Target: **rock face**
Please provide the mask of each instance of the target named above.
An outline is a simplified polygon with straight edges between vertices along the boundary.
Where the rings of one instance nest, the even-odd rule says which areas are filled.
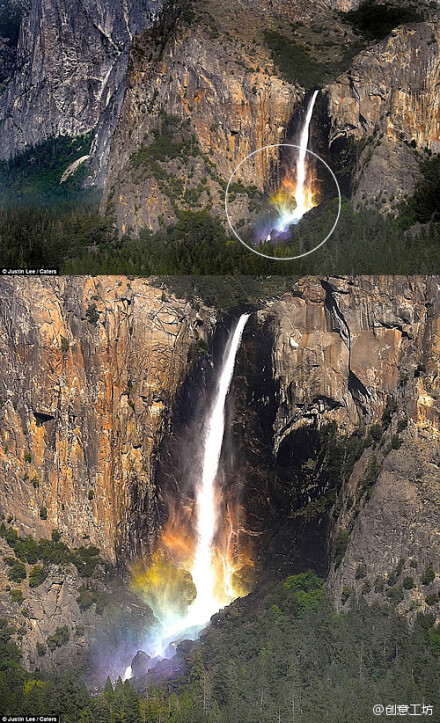
[[[344,432],[352,432],[361,420],[368,424],[376,422],[382,413],[389,395],[398,395],[405,405],[405,411],[419,428],[425,428],[434,437],[438,430],[438,404],[432,402],[437,391],[438,293],[435,280],[425,280],[418,277],[389,277],[382,279],[362,276],[351,279],[329,279],[314,283],[309,280],[297,284],[294,295],[288,295],[260,314],[264,319],[269,314],[275,314],[275,337],[273,353],[273,372],[281,390],[275,427],[275,445],[280,445],[284,436],[306,421],[334,420]],[[429,367],[430,375],[415,378],[414,373],[419,363]],[[402,378],[412,379],[408,387],[398,386]]]
[[[58,528],[67,544],[82,545],[85,535],[109,560],[114,560],[118,549],[138,551],[155,536],[151,525],[157,500],[152,485],[155,452],[177,388],[188,368],[188,352],[191,344],[207,334],[205,323],[187,303],[171,299],[145,282],[116,277],[84,278],[63,278],[53,282],[33,280],[3,281],[1,285],[1,337],[2,373],[1,391],[2,441],[0,447],[1,486],[0,503],[3,514],[10,517],[21,532],[49,538],[51,529]]]
[[[413,192],[415,184],[420,178],[416,150],[423,153],[426,149],[437,154],[440,150],[440,92],[438,82],[440,67],[440,23],[435,21],[413,24],[397,28],[383,41],[361,53],[353,60],[350,70],[327,88],[331,121],[330,146],[342,137],[365,141],[355,170],[356,186],[355,200],[378,197],[382,191],[391,196],[399,197]]]
[[[375,425],[376,438],[366,442],[367,447],[356,463],[333,508],[335,519],[331,536],[333,554],[328,584],[338,604],[347,604],[351,594],[366,595],[368,600],[393,601],[412,618],[418,611],[438,612],[440,608],[440,557],[437,535],[439,524],[438,496],[440,489],[440,410],[439,387],[440,300],[438,278],[382,278],[357,277],[350,279],[332,278],[299,282],[294,291],[260,312],[261,319],[270,319],[274,330],[273,373],[279,385],[279,396],[274,426],[274,449],[281,451],[298,430],[311,429],[333,420],[343,433],[350,434],[366,425]],[[425,574],[430,565],[438,575],[432,580]]]
[[[277,545],[284,539],[278,555],[304,568],[315,563],[323,573],[330,570],[328,584],[338,604],[349,604],[350,594],[395,601],[401,611],[413,616],[415,609],[437,611],[440,563],[438,548],[439,438],[440,279],[436,277],[303,278],[280,298],[262,302],[247,324],[233,382],[234,410],[224,446],[235,451],[225,469],[226,485],[242,485],[247,528],[258,544],[267,546],[265,565],[278,570]],[[139,554],[149,554],[157,537],[163,481],[169,471],[176,499],[184,481],[188,454],[169,469],[167,458],[180,433],[186,446],[191,419],[188,383],[199,373],[192,359],[202,359],[207,370],[206,343],[225,322],[218,311],[180,300],[144,281],[119,277],[1,280],[0,336],[1,378],[0,507],[7,522],[22,534],[48,538],[55,527],[69,546],[96,545],[104,558],[124,564]],[[15,621],[29,667],[55,667],[62,660],[83,659],[93,630],[93,603],[79,606],[82,581],[72,564],[63,579],[55,568],[35,589],[23,582],[24,603],[13,603],[7,590],[0,595],[0,607]],[[362,442],[353,465],[329,498],[329,468],[325,461],[340,439],[346,440],[330,474],[336,475],[350,453],[350,439]],[[44,656],[38,655],[36,646],[67,624],[70,641]],[[104,573],[92,585],[119,601]],[[174,425],[176,398],[185,408],[180,430]],[[127,666],[141,645],[136,638],[122,658]],[[337,434],[325,449],[325,431],[333,421]],[[131,615],[133,604],[120,593],[121,606]],[[12,553],[0,537],[1,559]],[[115,650],[113,643],[103,641],[97,649]],[[5,579],[9,569],[2,561],[0,575]]]
[[[19,30],[22,19],[29,10],[29,4],[27,0],[10,0],[7,2],[3,2],[0,8],[0,93],[4,88],[4,84],[9,81],[15,70],[16,64],[17,46],[19,34]]]
[[[146,675],[150,667],[151,659],[149,655],[142,651],[138,651],[133,659],[131,664],[132,672],[134,678],[139,678]]]
[[[2,557],[11,555],[11,549],[2,538],[0,544],[0,572],[2,583],[0,594],[0,616],[7,619],[15,628],[25,667],[30,670],[41,670],[57,672],[62,668],[78,667],[93,659],[96,682],[103,684],[108,674],[113,680],[123,673],[148,628],[154,625],[153,613],[129,590],[120,575],[112,579],[100,570],[93,580],[81,578],[73,565],[59,567],[52,565],[44,582],[36,587],[30,586],[28,580],[13,584],[7,579],[8,569]],[[20,591],[20,598],[14,597]]]
[[[396,602],[400,612],[405,612],[411,621],[418,612],[433,613],[438,617],[440,610],[440,560],[438,540],[439,515],[438,500],[440,481],[440,463],[438,435],[415,434],[411,424],[400,449],[390,451],[383,460],[371,499],[354,520],[349,501],[354,499],[362,476],[365,472],[369,457],[362,458],[347,488],[342,512],[335,529],[335,536],[349,532],[349,541],[341,565],[332,566],[328,583],[338,605],[348,605],[352,594],[356,597],[365,596],[369,602],[378,601]],[[431,566],[435,574],[432,580],[426,574]],[[380,460],[378,452],[373,455]]]
[[[168,10],[160,26],[140,34],[133,45],[128,82],[120,121],[113,138],[102,208],[115,213],[118,228],[123,232],[144,225],[157,231],[160,219],[170,222],[175,218],[176,207],[193,208],[204,206],[215,209],[223,208],[225,184],[240,161],[257,148],[282,141],[295,104],[301,96],[301,91],[270,72],[272,61],[257,32],[263,20],[245,4],[223,8],[219,2],[211,2],[208,10],[191,23],[184,12]],[[248,174],[236,179],[247,185],[263,186],[268,171],[257,162]],[[149,146],[157,134],[164,138],[163,148],[155,148],[151,157],[141,151]],[[255,27],[249,21],[249,15],[255,13]],[[156,161],[163,161],[166,165],[161,169]],[[182,205],[178,199],[182,193],[185,200]]]
[[[335,8],[339,10],[344,12],[352,10],[357,9],[362,2],[362,0],[329,0],[330,7]]]
[[[32,0],[30,12],[23,17],[17,49],[15,72],[0,99],[0,132],[2,139],[0,158],[7,159],[24,149],[52,136],[85,134],[98,126],[98,132],[94,143],[95,167],[90,170],[92,179],[99,180],[98,168],[102,173],[105,166],[109,140],[116,121],[122,99],[129,46],[133,35],[150,23],[160,8],[160,2],[140,0],[128,3],[124,0],[112,0],[108,2],[93,2],[86,0],[59,3],[52,0]]]
[[[315,139],[319,152],[327,155],[327,140],[330,145],[330,162],[337,167],[341,149],[350,139],[358,142],[357,158],[352,159],[354,203],[375,201],[385,192],[384,210],[403,195],[411,195],[421,176],[417,152],[438,152],[440,144],[438,73],[439,69],[439,23],[435,20],[395,28],[389,37],[357,55],[351,63],[339,55],[360,41],[349,24],[343,24],[338,12],[356,8],[359,2],[316,3],[314,16],[305,4],[267,3],[257,5],[243,1],[232,5],[212,0],[188,13],[177,4],[169,3],[159,25],[138,35],[132,48],[127,90],[120,118],[113,140],[101,211],[113,216],[120,232],[137,231],[143,226],[155,231],[163,223],[174,222],[178,210],[205,208],[224,217],[224,190],[231,175],[245,156],[265,146],[291,140],[295,114],[304,102],[305,90],[298,82],[284,80],[278,64],[274,62],[266,31],[278,33],[278,43],[291,43],[292,52],[309,53],[310,61],[349,70],[324,89],[328,103],[320,102],[316,110],[321,128],[330,127],[329,138]],[[261,191],[269,188],[279,164],[278,151],[272,150],[255,156],[239,170],[233,180],[242,183],[240,203],[231,210],[233,223],[248,218],[253,209],[251,186]],[[323,56],[320,38],[327,27],[335,56]]]

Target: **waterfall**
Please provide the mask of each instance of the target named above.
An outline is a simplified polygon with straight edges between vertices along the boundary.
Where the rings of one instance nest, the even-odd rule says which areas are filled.
[[[309,129],[315,103],[319,91],[315,90],[309,103],[303,127],[301,132],[298,157],[296,166],[297,174],[297,186],[295,194],[295,198],[297,205],[295,212],[295,217],[299,219],[303,216],[308,209],[306,207],[306,200],[304,192],[304,188],[306,177],[306,155],[309,138]]]
[[[301,129],[296,164],[296,171],[294,176],[289,166],[277,192],[271,198],[271,204],[277,208],[279,216],[276,226],[277,232],[285,232],[291,224],[297,224],[305,214],[316,205],[313,196],[312,186],[307,176],[307,161],[306,157],[308,146],[310,124],[316,99],[319,91],[315,90],[309,102],[303,125]],[[266,240],[271,240],[270,233]]]
[[[216,533],[224,530],[226,521],[222,516],[217,479],[225,429],[225,408],[227,395],[232,381],[236,358],[243,332],[250,314],[242,314],[231,331],[224,350],[212,403],[207,412],[201,439],[201,465],[199,481],[195,489],[195,520],[194,524],[195,540],[194,552],[189,570],[196,592],[196,596],[184,614],[172,615],[162,615],[160,610],[154,609],[155,615],[162,624],[161,631],[145,645],[146,652],[153,658],[169,656],[172,652],[171,643],[184,639],[195,639],[200,631],[206,626],[213,614],[236,598],[230,582],[230,577],[224,575],[224,569],[227,564],[223,551],[216,548]],[[126,679],[131,677],[132,673],[130,665],[126,671]],[[219,575],[219,560],[224,564]]]
[[[215,571],[213,565],[213,544],[219,521],[216,501],[215,486],[224,434],[225,422],[225,406],[227,394],[231,383],[236,357],[240,344],[243,330],[250,315],[244,313],[239,319],[225,349],[220,375],[213,404],[208,415],[205,431],[203,455],[203,464],[201,480],[196,492],[197,506],[197,546],[191,574],[198,593],[187,614],[199,620],[200,616],[207,621],[219,607],[215,592]]]

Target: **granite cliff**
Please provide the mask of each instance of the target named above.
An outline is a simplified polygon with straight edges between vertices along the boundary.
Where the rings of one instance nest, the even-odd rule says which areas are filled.
[[[91,152],[95,159],[89,170],[89,182],[101,182],[107,159],[109,141],[116,122],[124,90],[129,47],[133,36],[152,21],[160,9],[160,4],[155,0],[96,2],[78,0],[74,2],[56,2],[52,0],[33,0],[22,15],[16,47],[8,67],[9,77],[0,97],[0,134],[2,138],[0,158],[7,159],[51,136],[66,135],[81,135],[97,129]]]
[[[183,301],[146,281],[115,277],[1,281],[1,473],[0,502],[3,518],[1,575],[16,583],[0,595],[2,612],[13,619],[29,667],[55,667],[60,661],[84,659],[91,637],[102,636],[94,627],[108,628],[117,614],[141,621],[149,616],[123,588],[126,564],[138,555],[149,556],[163,519],[164,497],[180,495],[193,436],[191,430],[196,398],[210,379],[211,362],[230,322],[220,311],[205,306],[201,300]],[[391,600],[410,617],[418,610],[438,611],[440,562],[437,545],[439,468],[439,279],[432,277],[304,278],[281,296],[254,304],[237,363],[225,450],[233,448],[226,484],[241,490],[244,529],[253,542],[258,575],[314,566],[324,575],[338,604],[349,605],[350,595],[364,595],[370,600]],[[14,543],[14,528],[21,537],[56,539],[48,549]],[[60,629],[66,624],[70,638],[59,645]],[[45,574],[37,568],[46,555]],[[64,570],[52,561],[62,557]]]
[[[24,554],[0,536],[2,591],[0,598],[1,613],[14,621],[27,668],[56,670],[59,665],[83,663],[92,643],[95,660],[106,659],[106,671],[125,649],[129,661],[135,652],[123,630],[143,631],[152,614],[126,587],[124,572],[112,573],[116,559],[123,570],[131,557],[149,553],[156,537],[158,521],[158,494],[153,485],[155,457],[170,414],[176,389],[188,371],[191,349],[205,339],[215,315],[202,316],[186,302],[175,299],[145,282],[116,277],[76,278],[42,282],[30,279],[1,282],[1,409],[2,423],[0,507],[6,531],[17,530],[21,538],[51,539],[52,530],[57,530],[55,541],[61,534],[61,544],[35,551],[33,543],[25,542]],[[69,550],[89,548],[92,564],[89,571],[74,566]]]
[[[190,346],[208,332],[198,313],[185,302],[166,298],[163,292],[144,282],[115,277],[81,278],[63,278],[52,283],[33,280],[2,282],[1,298],[2,354],[2,436],[1,462],[2,474],[1,506],[22,532],[48,536],[56,527],[70,544],[80,544],[84,536],[110,560],[114,562],[117,549],[122,546],[125,556],[132,545],[134,554],[140,540],[130,517],[136,508],[140,527],[150,528],[151,510],[155,503],[152,479],[154,456],[177,387],[187,370],[187,357]],[[155,530],[150,529],[142,543],[148,545]]]
[[[331,121],[329,147],[341,148],[340,140],[358,141],[358,154],[353,172],[354,198],[356,203],[376,202],[382,197],[388,209],[391,202],[411,194],[420,178],[419,159],[440,151],[440,94],[438,80],[440,72],[440,26],[438,22],[428,22],[399,27],[380,43],[359,54],[352,62],[350,69],[326,89],[328,100],[328,111]]]
[[[293,297],[288,295],[260,314],[264,318],[274,313],[273,373],[280,389],[274,426],[274,446],[278,454],[294,460],[296,435],[305,445],[304,429],[334,421],[342,434],[369,434],[356,454],[356,461],[337,495],[332,511],[329,586],[339,604],[346,604],[352,594],[372,600],[395,600],[402,612],[414,617],[418,611],[439,613],[439,578],[426,573],[431,568],[438,573],[440,565],[438,542],[439,442],[439,294],[438,279],[356,277],[300,282]],[[308,467],[313,467],[312,482],[305,491],[310,501],[299,515],[315,514],[313,485],[319,478],[320,460],[309,458],[304,461],[302,473],[306,479]],[[317,496],[329,493],[323,486]]]
[[[233,5],[212,0],[205,4],[193,3],[189,9],[169,2],[158,25],[137,35],[132,47],[126,92],[120,117],[112,142],[102,210],[114,218],[121,233],[144,226],[156,231],[160,224],[174,221],[179,210],[205,208],[222,215],[225,186],[240,161],[262,146],[294,139],[300,112],[309,89],[316,86],[323,88],[312,123],[313,148],[326,158],[340,175],[345,194],[353,194],[355,203],[372,203],[389,210],[402,196],[410,195],[422,177],[418,163],[439,149],[438,105],[439,41],[438,18],[434,8],[426,10],[428,21],[399,24],[384,41],[361,35],[357,27],[344,19],[344,12],[357,7],[357,3],[317,3],[313,13],[303,4],[270,3],[256,7],[244,1]],[[275,152],[263,161],[259,155],[234,178],[240,203],[235,213],[244,218],[253,210],[255,193],[268,187],[278,160]],[[323,35],[328,33],[329,43],[322,43]]]
[[[438,407],[429,401],[424,406],[423,399],[430,400],[438,382],[436,374],[437,365],[436,348],[438,341],[438,291],[435,279],[415,277],[361,277],[324,279],[315,283],[308,279],[297,284],[294,295],[289,295],[260,312],[264,319],[274,312],[276,320],[276,333],[273,352],[274,377],[279,381],[280,395],[276,425],[276,447],[294,429],[297,421],[302,425],[307,418],[334,420],[341,429],[349,433],[363,420],[367,425],[377,422],[383,411],[389,395],[400,395],[406,413],[419,428],[430,429],[434,439],[438,424]],[[426,368],[426,375],[411,378],[411,372],[422,362]],[[400,384],[401,377],[410,381]]]

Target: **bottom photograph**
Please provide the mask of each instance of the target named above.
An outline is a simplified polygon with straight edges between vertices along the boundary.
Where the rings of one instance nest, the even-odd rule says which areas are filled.
[[[185,277],[67,276],[0,279],[0,717],[2,721],[79,723],[367,723],[383,718],[413,716],[440,721],[440,427],[440,277],[415,276],[261,277]]]

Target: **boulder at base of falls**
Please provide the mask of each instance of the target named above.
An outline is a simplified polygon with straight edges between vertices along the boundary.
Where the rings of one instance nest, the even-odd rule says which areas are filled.
[[[152,659],[148,654],[141,650],[136,653],[131,663],[132,674],[133,678],[138,678],[144,676],[148,671],[151,667],[151,663]]]
[[[184,666],[181,657],[176,655],[169,659],[164,658],[158,661],[154,668],[150,669],[148,673],[148,684],[159,684],[164,681],[171,681],[182,675]]]

